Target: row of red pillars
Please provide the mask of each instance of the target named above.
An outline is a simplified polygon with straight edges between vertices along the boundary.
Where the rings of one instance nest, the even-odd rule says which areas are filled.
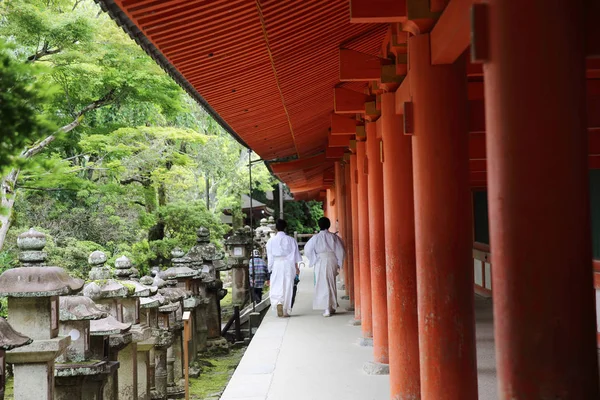
[[[535,2],[490,1],[490,59],[484,66],[487,129],[488,191],[492,253],[497,369],[500,399],[598,399],[599,395],[591,257],[585,105],[585,58],[583,34],[583,7],[581,2],[558,2],[545,6],[541,17]],[[390,365],[391,399],[469,400],[478,398],[474,313],[471,194],[469,184],[466,55],[450,65],[431,65],[429,34],[409,38],[409,75],[413,109],[414,135],[403,134],[403,115],[396,114],[395,93],[381,94],[381,119],[366,124],[367,138],[357,142],[356,151],[345,165],[336,164],[337,201],[343,201],[336,217],[345,219],[341,233],[354,251],[351,260],[353,268],[345,277],[355,309],[355,320],[361,322],[363,339],[373,338],[374,361]],[[515,15],[527,22],[528,34],[524,37]],[[561,29],[556,29],[556,20],[561,20]]]

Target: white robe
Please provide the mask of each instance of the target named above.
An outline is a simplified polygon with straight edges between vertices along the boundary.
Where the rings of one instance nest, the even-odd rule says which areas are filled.
[[[309,240],[304,247],[304,254],[309,259],[309,264],[315,268],[315,274],[316,280],[313,301],[313,309],[324,310],[331,309],[335,310],[338,306],[337,297],[336,279],[338,267],[342,267],[345,254],[345,250],[342,240],[336,235],[326,230],[323,230]]]
[[[268,264],[268,269],[271,273],[270,284],[270,297],[272,308],[275,310],[278,304],[282,304],[285,314],[291,314],[292,308],[292,300],[294,279],[296,274],[296,264],[302,261],[297,243],[294,238],[288,236],[283,232],[279,232],[268,241],[266,245]]]

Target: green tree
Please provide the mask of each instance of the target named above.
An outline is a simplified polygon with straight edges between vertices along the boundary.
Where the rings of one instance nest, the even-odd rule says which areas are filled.
[[[108,106],[112,106],[112,113],[93,115],[85,128],[92,128],[106,122],[118,123],[111,115],[119,115],[118,109],[131,110],[134,102],[142,112],[136,114],[138,119],[149,121],[152,114],[171,118],[181,107],[183,95],[179,87],[133,42],[91,1],[65,1],[14,0],[6,4],[2,11],[0,34],[5,40],[15,44],[14,56],[24,64],[43,63],[48,72],[36,74],[38,84],[48,81],[54,83],[57,89],[46,104],[45,115],[49,115],[60,128],[40,141],[36,142],[21,152],[18,160],[22,163],[33,158],[58,139],[62,139],[64,156],[71,157],[76,155],[79,135],[65,136],[83,123],[86,116]],[[0,250],[3,244],[11,222],[11,213],[20,172],[20,168],[14,168],[2,177],[0,185],[0,202],[6,214],[0,216]]]
[[[9,54],[16,66],[36,72],[30,75],[32,85],[50,84],[53,88],[33,109],[35,118],[58,127],[44,132],[39,141],[22,142],[17,165],[2,176],[2,202],[12,214],[0,217],[0,249],[6,238],[6,247],[0,254],[0,261],[10,265],[16,260],[15,240],[18,233],[34,225],[54,237],[48,250],[52,263],[67,268],[82,276],[86,274],[86,254],[95,249],[104,250],[112,260],[123,253],[131,257],[140,269],[165,261],[174,246],[188,248],[195,242],[195,230],[202,224],[210,229],[214,240],[220,239],[227,228],[219,221],[222,208],[239,209],[241,194],[248,192],[248,165],[251,154],[236,142],[196,103],[180,88],[91,0],[14,0],[0,4],[0,38],[13,44]],[[273,180],[265,166],[259,163],[253,167],[253,188],[268,190]]]
[[[0,122],[0,136],[3,140],[0,144],[0,173],[14,162],[14,157],[27,145],[42,135],[46,135],[54,130],[51,123],[44,117],[43,111],[44,102],[48,100],[51,94],[52,86],[43,81],[38,81],[37,76],[42,70],[38,67],[22,63],[14,59],[7,46],[0,42]]]

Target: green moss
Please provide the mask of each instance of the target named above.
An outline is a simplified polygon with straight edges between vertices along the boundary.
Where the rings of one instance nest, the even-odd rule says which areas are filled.
[[[202,358],[198,364],[202,365],[202,371],[199,378],[195,379],[190,379],[189,394],[190,392],[190,400],[203,400],[209,398],[219,398],[221,393],[227,385],[235,369],[239,363],[244,353],[246,348],[234,349],[227,355],[209,358]]]
[[[13,400],[14,398],[14,381],[13,377],[7,377],[5,388],[5,400]]]
[[[89,281],[95,283],[99,286],[102,287],[108,284],[109,282],[109,280],[107,279],[101,279],[99,280]]]
[[[131,295],[135,293],[135,288],[136,288],[134,284],[127,283],[121,282],[123,285],[128,291],[128,295]]]
[[[221,317],[223,321],[227,321],[233,314],[232,295],[232,290],[233,289],[229,288],[226,295],[220,302],[221,308],[221,312],[222,316]]]

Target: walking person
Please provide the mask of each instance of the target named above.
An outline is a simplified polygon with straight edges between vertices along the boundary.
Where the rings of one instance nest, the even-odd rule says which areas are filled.
[[[262,299],[263,290],[265,282],[268,280],[268,270],[266,264],[260,255],[260,251],[255,249],[253,252],[253,256],[249,263],[249,275],[251,291],[252,300],[258,304]]]
[[[343,263],[345,252],[344,246],[342,240],[335,234],[328,231],[331,224],[329,218],[323,217],[318,220],[320,232],[311,238],[306,244],[304,248],[304,253],[309,260],[309,264],[315,268],[315,290],[313,300],[313,309],[318,310],[324,310],[323,316],[328,317],[335,313],[338,306],[337,297],[336,278]]]
[[[288,223],[279,218],[276,222],[277,235],[269,239],[266,245],[268,264],[268,269],[271,274],[270,281],[270,298],[272,307],[276,310],[278,317],[287,317],[291,314],[294,279],[299,272],[298,263],[302,261],[296,240],[284,233]]]

